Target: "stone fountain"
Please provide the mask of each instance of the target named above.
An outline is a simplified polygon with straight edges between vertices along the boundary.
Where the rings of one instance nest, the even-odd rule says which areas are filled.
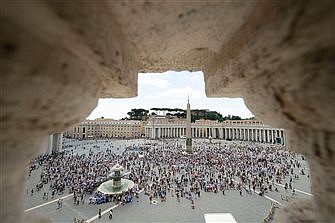
[[[110,174],[108,178],[109,180],[103,183],[99,186],[97,190],[102,193],[110,195],[115,194],[121,194],[119,193],[125,192],[134,187],[134,182],[130,180],[126,179],[123,179],[123,177],[130,173],[124,173],[122,172],[123,168],[121,165],[117,164],[112,168],[112,173]]]

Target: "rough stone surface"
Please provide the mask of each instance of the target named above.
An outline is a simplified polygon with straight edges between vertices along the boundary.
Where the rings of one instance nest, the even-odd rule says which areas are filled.
[[[314,213],[315,213],[315,204],[312,199],[300,199],[299,201],[295,201],[291,203],[285,207],[278,210],[278,214],[275,215],[274,223],[275,222],[289,222],[293,223],[306,222],[314,223],[321,222],[320,219],[317,219]]]
[[[68,127],[83,120],[95,106],[99,97],[132,97],[137,95],[137,72],[159,72],[169,70],[201,70],[205,72],[206,93],[209,97],[242,96],[256,117],[273,126],[287,128],[290,132],[292,149],[306,155],[311,165],[314,198],[310,203],[314,208],[309,208],[302,203],[283,210],[282,214],[288,223],[306,220],[300,213],[300,208],[305,208],[308,213],[307,218],[311,220],[319,219],[330,221],[335,218],[334,140],[335,136],[335,63],[335,36],[334,32],[335,14],[334,2],[330,0],[312,1],[273,1],[258,3],[252,1],[176,3],[143,1],[132,2],[128,1],[81,1],[79,5],[73,1],[1,1],[0,36],[1,136],[1,195],[1,214],[1,222],[20,222],[22,218],[22,187],[25,166],[30,159],[41,152],[38,146],[48,133],[63,131]],[[10,202],[9,195],[16,197],[16,202]]]

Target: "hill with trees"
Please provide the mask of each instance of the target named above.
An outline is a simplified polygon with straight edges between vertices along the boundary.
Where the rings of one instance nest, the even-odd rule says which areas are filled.
[[[186,118],[186,110],[178,108],[152,108],[150,109],[151,113],[149,115],[149,110],[143,109],[142,108],[138,109],[134,108],[135,109],[131,109],[131,111],[127,113],[128,117],[121,119],[124,120],[146,120],[148,119],[150,115],[165,115],[163,116],[171,117]],[[220,122],[227,120],[241,120],[243,119],[239,116],[232,115],[224,116],[224,117],[219,113],[215,111],[211,111],[207,109],[195,109],[191,110],[191,121],[194,122],[197,120],[203,119],[208,120],[216,120]],[[252,118],[247,118],[250,119],[254,119],[254,117],[250,117]]]

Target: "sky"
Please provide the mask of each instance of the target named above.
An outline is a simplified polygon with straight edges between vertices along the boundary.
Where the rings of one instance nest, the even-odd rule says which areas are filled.
[[[173,71],[169,71],[162,73],[138,73],[138,96],[133,98],[119,99],[99,99],[98,105],[86,119],[93,119],[102,117],[106,118],[119,119],[127,117],[127,113],[133,108],[143,108],[148,110],[151,108],[177,108],[186,109],[188,95],[190,100],[191,109],[208,109],[212,111],[216,111],[220,113],[224,116],[229,115],[237,115],[243,118],[248,118],[253,117],[253,115],[246,106],[242,98],[207,98],[205,94],[205,85],[203,73],[201,71],[195,72],[184,71],[178,72]]]

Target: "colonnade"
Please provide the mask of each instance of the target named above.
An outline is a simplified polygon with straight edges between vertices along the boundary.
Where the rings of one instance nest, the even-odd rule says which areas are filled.
[[[285,134],[284,129],[273,128],[267,127],[257,127],[253,126],[247,127],[243,126],[239,127],[197,127],[191,126],[192,138],[208,138],[219,139],[234,140],[249,141],[266,143],[281,144],[286,145],[286,138]],[[178,138],[186,136],[186,127],[176,126],[173,127],[169,126],[145,126],[145,137],[154,139],[165,138]]]

